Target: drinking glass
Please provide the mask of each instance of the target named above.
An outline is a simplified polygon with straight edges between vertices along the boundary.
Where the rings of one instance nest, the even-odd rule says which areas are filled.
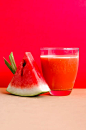
[[[41,54],[40,56],[41,64],[43,75],[45,79],[51,90],[50,93],[51,95],[60,96],[65,96],[70,94],[74,86],[75,80],[77,75],[79,60],[79,48],[50,48],[46,47],[48,48],[41,48]]]

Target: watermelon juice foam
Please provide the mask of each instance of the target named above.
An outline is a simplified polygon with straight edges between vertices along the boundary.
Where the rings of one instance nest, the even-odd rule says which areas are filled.
[[[43,48],[45,49],[41,49],[41,57],[40,55],[42,69],[43,75],[51,90],[50,93],[52,95],[59,95],[57,96],[65,95],[69,95],[74,85],[77,74],[78,69],[79,53],[79,49],[77,48]]]

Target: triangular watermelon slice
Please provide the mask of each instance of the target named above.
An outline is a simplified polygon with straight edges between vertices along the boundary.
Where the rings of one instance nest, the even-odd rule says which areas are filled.
[[[12,79],[7,88],[7,91],[13,94],[21,96],[34,96],[38,95],[42,93],[49,92],[50,90],[41,73],[33,57],[30,52],[25,52],[25,54],[22,61],[21,62],[16,71]]]

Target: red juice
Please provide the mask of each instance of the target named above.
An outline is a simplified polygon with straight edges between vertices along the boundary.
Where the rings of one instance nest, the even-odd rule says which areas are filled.
[[[76,55],[41,55],[41,63],[43,75],[51,90],[51,94],[54,95],[66,95],[70,94],[71,91],[74,85],[75,80],[77,75],[78,67],[78,56]],[[57,92],[58,90],[58,94]]]

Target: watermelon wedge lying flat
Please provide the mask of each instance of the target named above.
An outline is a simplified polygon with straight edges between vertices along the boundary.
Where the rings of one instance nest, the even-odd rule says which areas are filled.
[[[26,52],[23,58],[23,59],[17,69],[12,79],[7,88],[7,91],[13,94],[23,96],[33,96],[38,95],[42,93],[49,92],[50,90],[41,73],[33,57],[30,52]]]

